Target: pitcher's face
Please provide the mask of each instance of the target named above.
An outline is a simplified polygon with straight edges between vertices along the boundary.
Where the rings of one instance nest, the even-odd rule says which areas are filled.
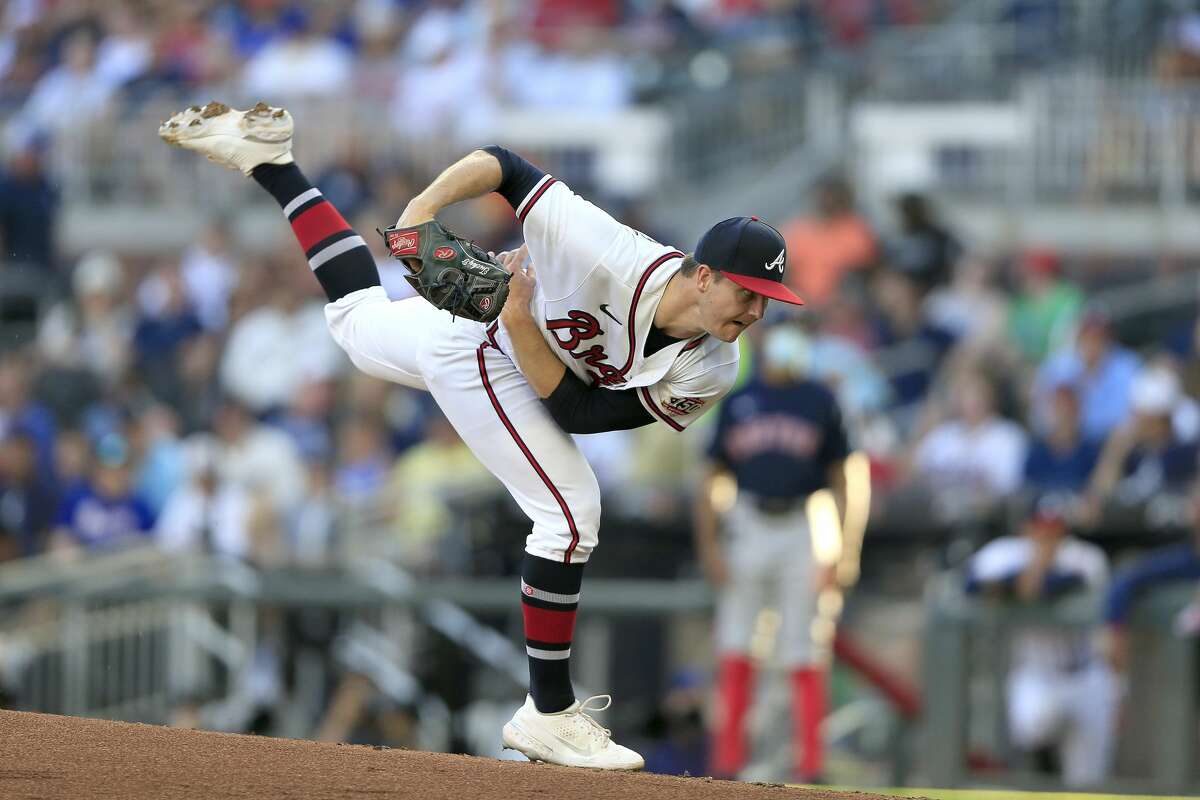
[[[700,265],[697,274],[698,287],[701,291],[700,310],[703,327],[709,334],[722,341],[733,342],[751,325],[763,318],[768,298],[742,287],[730,280],[724,278],[705,265]]]

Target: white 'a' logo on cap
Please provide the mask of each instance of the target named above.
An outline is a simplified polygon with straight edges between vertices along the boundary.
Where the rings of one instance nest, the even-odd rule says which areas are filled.
[[[765,264],[765,270],[770,271],[777,268],[782,275],[783,275],[786,250],[782,250],[774,261]]]

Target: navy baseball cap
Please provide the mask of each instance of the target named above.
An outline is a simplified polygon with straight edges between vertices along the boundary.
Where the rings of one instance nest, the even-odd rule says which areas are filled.
[[[786,245],[781,234],[773,227],[754,216],[729,218],[712,226],[699,240],[694,255],[696,261],[722,273],[725,277],[744,288],[769,298],[792,304],[803,305],[803,300],[782,283],[786,261]]]

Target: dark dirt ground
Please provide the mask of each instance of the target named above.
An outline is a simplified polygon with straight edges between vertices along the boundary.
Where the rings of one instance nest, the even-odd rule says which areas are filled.
[[[7,711],[0,711],[0,798],[7,800],[140,800],[144,798],[214,800],[353,800],[357,798],[415,798],[419,800],[566,800],[573,798],[604,800],[884,800],[880,795],[629,773],[610,773],[452,755],[172,729],[163,727]]]

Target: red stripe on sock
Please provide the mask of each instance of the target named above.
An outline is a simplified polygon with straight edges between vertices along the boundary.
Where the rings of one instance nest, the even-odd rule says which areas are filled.
[[[571,643],[577,611],[560,611],[543,609],[522,603],[526,639],[555,644]]]
[[[307,251],[322,240],[333,234],[351,228],[333,205],[326,201],[322,201],[297,216],[291,223],[294,232],[303,250]]]

